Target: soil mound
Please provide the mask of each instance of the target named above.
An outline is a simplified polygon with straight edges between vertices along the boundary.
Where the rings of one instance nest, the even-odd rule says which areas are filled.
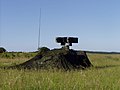
[[[89,60],[86,54],[86,52],[82,51],[66,50],[63,48],[61,49],[56,49],[50,50],[48,49],[44,51],[43,50],[37,54],[34,58],[31,59],[26,62],[19,65],[15,66],[15,68],[19,68],[22,69],[20,68],[29,69],[62,69],[66,70],[77,69],[82,69],[92,66],[92,65]]]

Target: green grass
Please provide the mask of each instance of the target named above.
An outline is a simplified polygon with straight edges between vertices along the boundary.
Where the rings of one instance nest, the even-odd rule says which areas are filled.
[[[7,52],[3,53],[0,53],[0,58],[5,59],[12,59],[25,58],[30,58],[36,55],[38,53],[34,52]]]
[[[3,70],[5,69],[0,69],[0,90],[120,90],[120,54],[88,54],[88,56],[94,67],[91,68],[86,70],[70,71],[65,72],[63,71],[55,71],[37,70],[23,70],[9,69]],[[24,58],[18,57],[17,59],[17,57],[13,59],[5,58],[0,58],[0,66],[9,66],[14,65],[14,63],[18,64],[24,62],[30,58],[22,57]],[[4,63],[8,62],[7,63],[7,64]]]
[[[16,64],[22,63],[28,60],[36,55],[37,53],[32,52],[28,53],[22,52],[7,52],[5,53],[0,53],[0,67],[9,66],[18,65]]]

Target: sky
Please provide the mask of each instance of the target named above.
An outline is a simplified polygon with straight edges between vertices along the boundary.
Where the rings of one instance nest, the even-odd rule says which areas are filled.
[[[59,36],[64,36],[71,37],[69,36],[78,37],[79,39],[79,43],[77,44],[73,44],[72,49],[80,50],[99,51],[109,51],[120,52],[120,4],[120,0],[0,0],[0,46],[6,48],[7,51],[36,51],[38,47],[38,41],[39,23],[40,9],[41,7],[41,11],[40,38],[40,47],[44,47],[43,46],[47,47],[51,49],[56,48],[61,48],[60,44],[59,44],[55,42],[55,38]]]

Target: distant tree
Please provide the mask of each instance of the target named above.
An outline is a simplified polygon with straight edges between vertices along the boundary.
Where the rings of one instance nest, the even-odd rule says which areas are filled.
[[[5,51],[7,50],[2,47],[0,47],[0,53],[7,52]]]

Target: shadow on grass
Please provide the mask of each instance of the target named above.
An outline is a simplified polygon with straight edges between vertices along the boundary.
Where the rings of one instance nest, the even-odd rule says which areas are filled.
[[[95,66],[96,69],[103,69],[116,67],[120,67],[120,65],[106,65],[104,66]]]
[[[104,65],[104,66],[92,66],[94,69],[108,69],[108,68],[120,67],[120,65]],[[0,66],[0,69],[18,69],[18,70],[22,70],[17,68],[11,68],[11,66]],[[83,70],[86,70],[86,69],[83,69]],[[23,69],[23,68],[22,68]]]
[[[9,67],[7,66],[0,66],[0,69],[7,69]]]

